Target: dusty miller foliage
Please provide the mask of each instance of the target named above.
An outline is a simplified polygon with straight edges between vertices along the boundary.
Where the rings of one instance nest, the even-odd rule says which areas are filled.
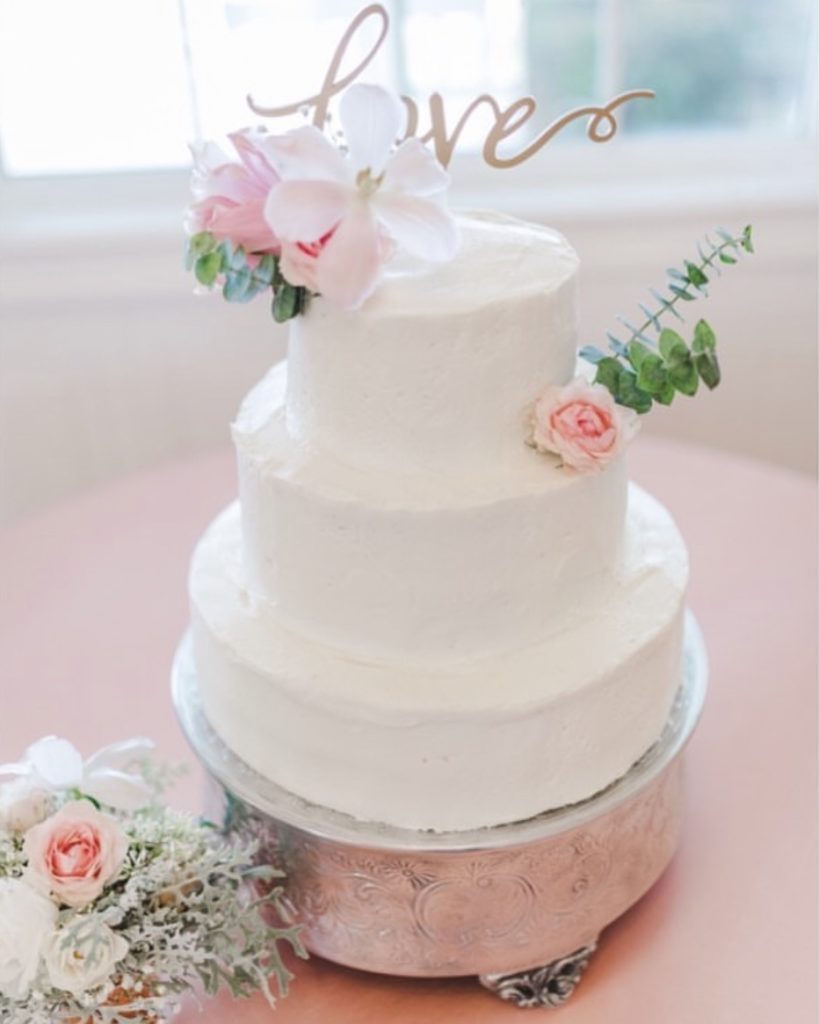
[[[119,875],[88,908],[61,910],[58,924],[64,928],[80,922],[84,913],[95,913],[128,942],[129,950],[110,981],[78,997],[51,987],[43,968],[26,1000],[16,1001],[0,995],[0,1020],[7,1024],[130,1024],[168,1020],[184,993],[199,986],[210,996],[224,987],[240,999],[261,990],[272,1007],[276,1000],[270,984],[271,977],[279,994],[285,996],[292,974],[282,961],[280,945],[289,945],[299,957],[307,955],[280,901],[279,872],[269,866],[254,866],[257,843],[225,838],[213,827],[181,812],[155,807],[129,817],[115,814],[130,840],[127,858]],[[23,835],[0,829],[0,876],[19,877],[24,871]],[[260,911],[273,915],[282,925],[267,924]]]

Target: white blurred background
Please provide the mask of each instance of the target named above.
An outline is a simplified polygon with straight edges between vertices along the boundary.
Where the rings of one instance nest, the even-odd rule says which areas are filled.
[[[284,351],[284,331],[273,323],[263,297],[248,306],[226,304],[218,295],[193,297],[193,280],[183,269],[182,213],[188,197],[188,142],[259,121],[244,104],[248,91],[265,105],[284,104],[318,90],[331,55],[361,0],[0,0],[0,522],[9,521],[105,479],[224,443],[238,399]],[[514,171],[484,166],[478,149],[490,123],[476,114],[453,161],[453,204],[496,208],[551,224],[567,234],[582,257],[582,342],[599,342],[619,312],[631,318],[650,286],[662,287],[666,268],[696,254],[696,240],[715,227],[754,224],[757,254],[729,269],[691,319],[705,314],[718,333],[725,381],[715,393],[651,414],[645,428],[813,473],[816,465],[816,10],[812,0],[390,0],[391,34],[362,79],[389,84],[416,98],[423,112],[430,91],[443,93],[451,124],[471,99],[486,90],[503,102],[531,93],[539,103],[535,131],[572,106],[603,102],[621,90],[650,86],[658,99],[624,107],[621,131],[609,145],[594,145],[576,124]],[[351,48],[347,68],[369,50],[375,32],[372,23]]]

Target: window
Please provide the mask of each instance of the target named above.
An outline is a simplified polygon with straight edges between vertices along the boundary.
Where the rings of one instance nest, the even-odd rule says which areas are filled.
[[[184,142],[199,134],[218,135],[256,119],[243,101],[246,90],[264,104],[282,103],[317,90],[337,41],[364,0],[113,0],[6,0],[0,7],[0,152],[7,177],[179,167],[189,162]],[[537,98],[543,122],[575,105],[606,100],[622,89],[647,86],[657,90],[655,101],[631,103],[622,118],[624,130],[634,135],[679,131],[762,131],[784,136],[809,134],[815,110],[814,4],[807,0],[574,0],[389,0],[391,32],[364,77],[390,83],[420,100],[436,89],[444,95],[451,118],[483,89],[503,102],[529,92]],[[477,144],[486,130],[478,114],[464,130],[464,144]],[[351,62],[369,49],[364,29],[350,49]],[[565,132],[567,139],[583,130],[578,123]]]

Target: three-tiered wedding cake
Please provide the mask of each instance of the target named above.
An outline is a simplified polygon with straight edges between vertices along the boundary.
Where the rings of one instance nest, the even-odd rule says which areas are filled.
[[[622,457],[591,473],[576,472],[526,443],[533,402],[546,386],[566,384],[576,374],[576,255],[560,234],[489,213],[460,216],[461,247],[452,263],[433,263],[398,253],[388,265],[380,287],[359,310],[347,311],[318,296],[290,326],[288,356],[247,396],[234,426],[241,497],[209,527],[194,556],[190,579],[195,659],[207,718],[229,747],[254,768],[301,798],[364,820],[428,830],[463,830],[515,821],[592,796],[623,775],[659,737],[681,679],[683,604],[687,573],[686,550],[668,514],[655,500],[628,482]]]

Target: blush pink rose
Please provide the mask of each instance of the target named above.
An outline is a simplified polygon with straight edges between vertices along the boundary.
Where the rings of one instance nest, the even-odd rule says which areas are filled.
[[[533,444],[540,452],[551,452],[560,456],[565,465],[579,472],[591,472],[600,470],[617,457],[639,428],[638,416],[633,410],[617,405],[609,391],[600,385],[591,384],[584,378],[578,377],[563,387],[549,387],[536,401],[533,414]]]
[[[82,907],[93,901],[120,871],[128,848],[128,839],[114,818],[97,811],[89,801],[74,801],[66,804],[57,812],[27,832],[24,843],[24,852],[27,858],[25,880],[41,891],[53,894],[60,902],[72,907]]]
[[[214,143],[207,143],[194,149],[194,168],[192,176],[192,190],[195,202],[187,208],[186,227],[190,234],[209,230],[219,241],[228,240],[250,252],[278,252],[281,244],[263,215],[269,191],[281,180],[265,154],[265,143],[269,136],[261,130],[246,129],[232,134],[229,138],[240,158],[240,162],[232,161]]]

